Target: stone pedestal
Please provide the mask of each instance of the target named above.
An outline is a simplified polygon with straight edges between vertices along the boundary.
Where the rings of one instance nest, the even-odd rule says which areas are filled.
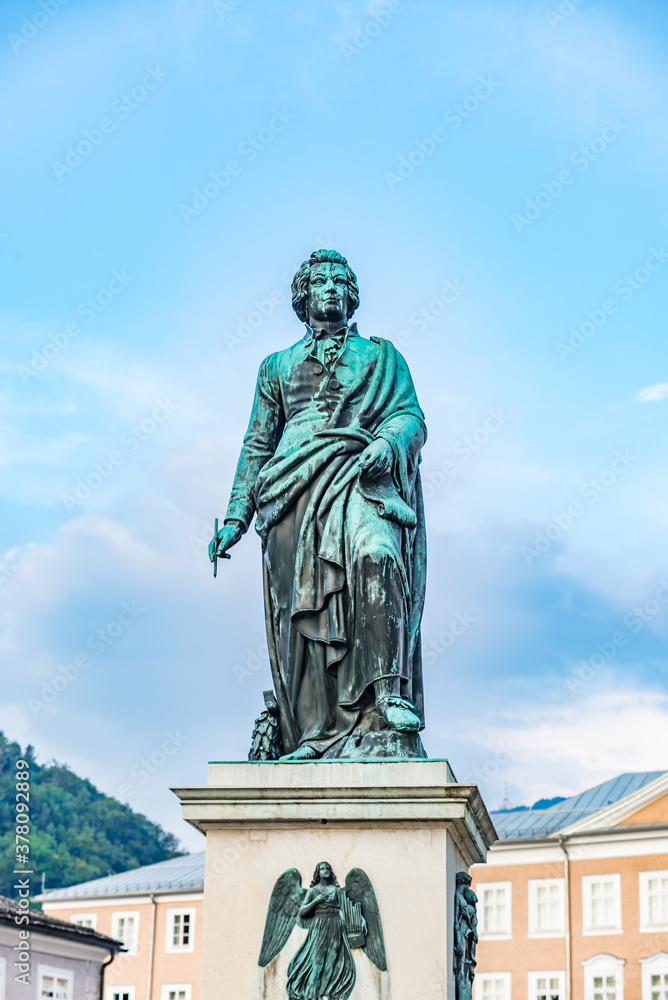
[[[487,846],[497,838],[476,785],[456,783],[446,760],[358,761],[322,761],[299,763],[210,763],[207,786],[173,789],[183,804],[184,818],[206,834],[201,1000],[286,1000],[287,965],[307,934],[296,926],[279,956],[263,969],[258,961],[270,896],[277,878],[288,869],[297,868],[307,889],[318,861],[329,861],[342,886],[350,868],[362,868],[371,880],[380,909],[388,967],[382,974],[359,948],[352,950],[358,977],[350,1000],[454,1000],[453,931],[456,873],[486,859]]]

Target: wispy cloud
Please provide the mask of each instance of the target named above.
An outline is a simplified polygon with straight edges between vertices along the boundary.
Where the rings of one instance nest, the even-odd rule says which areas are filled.
[[[643,403],[660,401],[668,396],[668,382],[664,382],[646,388],[638,392],[636,397],[637,401]]]

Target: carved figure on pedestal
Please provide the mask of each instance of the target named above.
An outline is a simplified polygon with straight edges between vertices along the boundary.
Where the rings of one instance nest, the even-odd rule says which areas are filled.
[[[366,340],[349,321],[359,304],[358,281],[344,257],[334,250],[320,250],[303,263],[293,281],[293,309],[307,325],[304,337],[296,345],[270,355],[261,365],[253,407],[222,529],[216,532],[208,550],[212,561],[224,556],[249,527],[254,516],[263,547],[266,629],[284,759],[300,760],[324,757],[425,757],[418,732],[424,725],[420,632],[426,578],[426,545],[419,462],[427,431],[406,361],[390,342],[377,337]],[[267,715],[255,735],[252,755],[263,758],[278,741],[266,739]]]
[[[454,969],[456,988],[456,1000],[472,1000],[472,989],[476,963],[476,948],[478,940],[477,927],[477,896],[470,887],[472,882],[471,876],[465,872],[457,872],[456,879],[454,932]]]
[[[303,889],[300,871],[292,868],[279,877],[271,894],[258,964],[263,967],[269,965],[283,949],[295,925],[308,929],[308,936],[289,963],[286,990],[290,1000],[348,1000],[354,987],[356,975],[352,949],[361,948],[381,972],[387,969],[382,927],[375,894],[368,876],[359,868],[352,869],[346,878],[345,888],[341,889],[329,862],[321,862],[316,866],[309,890]]]

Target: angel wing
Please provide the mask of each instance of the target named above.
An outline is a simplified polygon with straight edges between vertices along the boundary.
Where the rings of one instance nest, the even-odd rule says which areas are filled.
[[[306,891],[302,886],[302,878],[298,869],[292,868],[283,873],[276,882],[272,891],[269,903],[258,964],[263,967],[269,964],[281,951],[288,939],[295,925]]]
[[[345,879],[345,893],[352,904],[359,904],[366,924],[366,941],[363,948],[368,957],[379,970],[386,971],[387,966],[382,926],[376,897],[371,883],[365,872],[359,868],[352,868]]]

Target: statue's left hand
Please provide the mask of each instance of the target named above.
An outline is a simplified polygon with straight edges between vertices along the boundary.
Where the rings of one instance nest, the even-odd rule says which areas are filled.
[[[368,445],[361,455],[359,462],[359,468],[362,473],[372,478],[378,478],[390,470],[392,466],[393,458],[393,453],[390,444],[382,438],[377,438]]]

